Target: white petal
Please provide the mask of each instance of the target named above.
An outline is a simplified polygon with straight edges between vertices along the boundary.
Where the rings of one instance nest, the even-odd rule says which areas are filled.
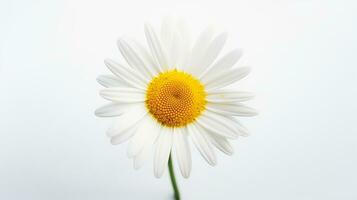
[[[202,58],[212,39],[214,31],[212,27],[213,26],[210,26],[204,30],[199,36],[192,49],[190,60],[188,67],[185,69],[189,72],[195,75],[197,74],[196,71],[197,67],[196,65]]]
[[[253,98],[254,96],[254,94],[249,92],[236,91],[222,90],[212,90],[208,92],[206,99],[208,102],[215,103],[226,103],[241,102],[249,100]]]
[[[218,149],[224,153],[228,155],[232,155],[234,152],[234,150],[229,141],[225,138],[221,136],[215,134],[207,130],[206,130],[209,135],[208,137],[211,143]]]
[[[250,133],[248,129],[240,123],[237,119],[233,117],[229,117],[234,123],[235,126],[238,132],[238,135],[241,136],[245,137],[250,135]]]
[[[150,145],[151,147],[156,140],[157,136],[158,136],[160,131],[158,123],[152,119],[150,115],[146,115],[140,123],[137,132],[131,140],[130,140],[127,151],[128,157],[132,157],[135,156],[141,152],[144,147]]]
[[[172,134],[173,136],[172,129],[171,129],[163,127],[160,134],[158,139],[154,157],[154,173],[155,177],[160,178],[163,174],[167,166],[170,153],[172,145]]]
[[[143,137],[147,137],[146,141],[144,143],[142,148],[140,148],[140,144],[136,143],[134,148],[132,151],[138,151],[134,149],[138,148],[141,149],[139,153],[132,152],[134,153],[131,153],[136,155],[133,159],[133,161],[134,169],[138,169],[142,167],[146,160],[148,159],[154,144],[157,139],[158,135],[159,135],[161,130],[159,124],[158,125],[156,121],[153,121],[150,117],[150,121],[145,122],[150,124],[142,124],[142,125],[137,132],[138,133],[142,132],[148,135]],[[131,148],[133,147],[130,147],[131,144],[129,143],[129,147],[127,148]],[[149,130],[150,132],[147,131]]]
[[[209,164],[212,166],[216,165],[217,161],[215,153],[210,143],[204,133],[201,133],[196,125],[193,124],[188,126],[187,127],[193,142],[198,150],[202,156],[207,162]]]
[[[210,68],[201,76],[203,81],[204,81],[211,78],[217,74],[221,72],[229,69],[233,67],[241,57],[242,55],[242,50],[240,49],[235,49],[227,54],[221,58]]]
[[[179,32],[181,37],[186,39],[184,40],[187,41],[189,43],[191,43],[191,36],[190,29],[186,20],[181,18],[179,20],[178,18],[177,26],[178,32]]]
[[[133,43],[130,45],[135,46],[135,47],[142,57],[145,62],[145,65],[148,66],[149,70],[153,76],[155,76],[160,73],[160,69],[159,64],[155,61],[150,53],[147,48],[142,45],[142,44],[135,41],[130,41]]]
[[[208,103],[207,106],[207,110],[211,110],[212,111],[223,115],[234,116],[239,116],[246,117],[255,116],[258,114],[256,110],[242,104],[236,103]]]
[[[124,113],[128,109],[128,105],[127,104],[115,103],[109,103],[97,109],[96,108],[95,114],[96,116],[101,117],[113,117],[118,116]]]
[[[249,74],[250,70],[250,68],[248,67],[238,67],[240,68],[236,68],[228,70],[218,74],[210,79],[203,81],[202,81],[205,85],[206,90],[210,90],[218,88],[221,88],[233,83],[243,78]]]
[[[147,83],[146,82],[139,74],[132,69],[124,66],[110,59],[105,59],[105,61],[104,61],[106,65],[112,73],[113,73],[128,84],[132,86],[133,87],[145,90],[146,88]]]
[[[173,145],[177,158],[181,173],[183,177],[187,178],[190,176],[191,166],[191,154],[189,145],[187,137],[186,129],[175,128],[173,135]]]
[[[208,69],[208,67],[212,64],[219,54],[223,47],[226,41],[227,37],[227,33],[223,33],[219,35],[210,43],[205,52],[200,59],[195,62],[197,63],[192,63],[195,68],[193,72],[191,72],[199,77],[200,77],[204,71]]]
[[[215,113],[210,111],[207,109],[200,117],[197,121],[198,125],[199,124],[206,129],[207,129],[219,135],[232,139],[236,139],[238,136],[238,134],[234,124],[233,124],[231,119],[228,118]]]
[[[181,39],[180,41],[181,55],[180,60],[179,58],[177,68],[182,70],[186,70],[190,60],[191,46],[191,36],[189,28],[187,22],[184,20],[180,19],[177,24],[177,27],[179,35]]]
[[[97,77],[97,82],[103,86],[106,87],[125,87],[129,86],[126,82],[115,76],[111,75],[101,75]]]
[[[168,65],[167,58],[165,50],[162,46],[161,42],[159,38],[155,32],[151,25],[147,24],[145,26],[145,33],[147,41],[148,44],[151,50],[152,55],[160,65],[160,69],[164,71],[168,69]]]
[[[138,169],[142,167],[145,162],[149,157],[152,146],[148,145],[149,146],[145,146],[144,149],[142,149],[140,153],[133,158],[133,163],[134,169]]]
[[[117,88],[111,88],[103,89],[100,91],[100,95],[104,98],[111,101],[125,103],[133,103],[144,102],[145,100],[145,93],[141,90],[133,88],[123,88],[119,87]]]
[[[134,126],[147,114],[147,111],[144,105],[138,104],[133,104],[126,112],[119,116],[115,118],[112,127],[107,131],[107,135],[110,137],[120,134],[125,131]]]
[[[162,20],[161,31],[161,37],[162,45],[166,47],[165,49],[168,50],[171,45],[173,39],[173,35],[175,30],[175,26],[174,28],[175,23],[174,19],[171,17],[166,17]],[[169,55],[168,56],[169,58]]]
[[[150,71],[150,67],[140,54],[140,50],[139,50],[135,48],[137,46],[130,44],[130,40],[126,40],[122,38],[117,41],[119,50],[128,63],[132,68],[136,69],[137,72],[142,74],[146,81],[149,82],[154,74]]]
[[[184,56],[182,44],[182,40],[178,33],[179,32],[174,32],[172,42],[171,44],[169,54],[170,52],[170,62],[169,69],[179,68],[182,62],[182,57]]]
[[[163,46],[167,53],[168,69],[170,69],[179,68],[182,62],[181,60],[183,55],[182,50],[182,38],[178,30],[175,20],[169,17],[168,17],[163,20],[162,27],[161,35],[162,41]]]
[[[116,133],[119,133],[117,134],[111,138],[111,143],[114,145],[120,144],[126,141],[132,137],[136,132],[138,126],[136,125],[138,124],[134,124],[133,126],[126,129],[122,131]]]

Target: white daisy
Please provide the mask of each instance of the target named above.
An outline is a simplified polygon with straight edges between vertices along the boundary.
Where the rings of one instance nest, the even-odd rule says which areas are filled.
[[[191,156],[189,138],[206,161],[213,166],[217,163],[214,147],[226,154],[230,155],[234,152],[229,140],[248,134],[247,129],[237,121],[236,116],[253,116],[257,114],[255,110],[242,104],[253,97],[252,93],[223,89],[223,88],[245,77],[250,71],[250,67],[233,67],[242,56],[242,51],[238,49],[232,51],[217,59],[227,39],[227,33],[215,35],[212,29],[208,28],[201,33],[192,48],[189,39],[189,32],[184,23],[164,20],[159,36],[149,24],[145,25],[145,36],[150,50],[133,41],[123,37],[118,40],[118,47],[127,64],[119,63],[109,59],[105,59],[105,64],[114,75],[103,75],[98,77],[98,82],[106,88],[99,92],[102,97],[110,101],[110,103],[96,110],[96,115],[102,117],[115,117],[113,125],[107,132],[112,144],[118,144],[129,140],[127,155],[134,160],[134,168],[139,168],[149,156],[153,146],[155,147],[154,156],[154,173],[156,177],[161,177],[165,170],[171,152],[175,154],[182,175],[187,178],[190,174],[191,168]]]

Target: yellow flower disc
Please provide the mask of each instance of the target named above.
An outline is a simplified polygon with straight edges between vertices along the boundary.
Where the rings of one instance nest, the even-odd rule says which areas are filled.
[[[161,124],[168,127],[182,127],[192,122],[205,110],[206,100],[205,101],[206,94],[204,87],[198,80],[189,74],[175,69],[175,70],[165,72],[158,75],[157,77],[153,78],[148,87],[146,95],[146,106],[152,116]]]

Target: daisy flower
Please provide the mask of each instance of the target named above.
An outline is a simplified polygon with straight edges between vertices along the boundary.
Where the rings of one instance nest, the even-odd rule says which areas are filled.
[[[225,87],[243,78],[249,74],[251,68],[244,66],[234,67],[242,55],[242,51],[238,49],[233,50],[222,56],[219,55],[227,39],[227,33],[215,34],[212,28],[208,28],[201,33],[196,41],[191,45],[189,32],[185,23],[168,20],[164,20],[159,35],[150,24],[145,24],[145,32],[148,48],[130,39],[124,37],[117,40],[118,47],[126,63],[120,63],[109,59],[105,59],[105,64],[114,75],[100,75],[97,80],[105,88],[100,91],[100,95],[111,102],[96,110],[95,114],[100,117],[113,117],[114,122],[107,132],[112,144],[119,144],[129,140],[127,151],[128,156],[133,159],[134,168],[140,168],[154,148],[154,174],[157,178],[162,176],[172,154],[177,160],[182,176],[186,178],[190,176],[191,166],[191,153],[189,141],[191,141],[208,164],[214,166],[217,162],[215,148],[230,156],[234,151],[229,141],[238,137],[247,135],[249,131],[235,118],[257,115],[255,110],[241,103],[250,99],[254,96],[248,92],[225,89]]]

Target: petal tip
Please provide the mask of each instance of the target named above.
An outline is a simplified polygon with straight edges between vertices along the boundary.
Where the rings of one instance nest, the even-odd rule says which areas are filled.
[[[105,58],[104,60],[104,64],[107,65],[109,65],[112,60],[109,58]]]
[[[189,172],[188,174],[184,173],[186,174],[182,174],[183,178],[188,179],[190,176]]]
[[[118,143],[117,144],[113,138],[112,139],[111,137],[110,142],[112,145],[117,145]]]
[[[98,117],[101,117],[101,111],[99,107],[98,110],[97,108],[94,112],[94,115]]]
[[[135,161],[135,157],[133,160],[133,166],[134,170],[139,170],[141,166]]]
[[[154,171],[154,174],[155,178],[160,179],[162,177],[163,173],[160,173],[156,171]]]
[[[213,167],[217,165],[217,161],[215,159],[214,161],[210,161],[208,164]]]

